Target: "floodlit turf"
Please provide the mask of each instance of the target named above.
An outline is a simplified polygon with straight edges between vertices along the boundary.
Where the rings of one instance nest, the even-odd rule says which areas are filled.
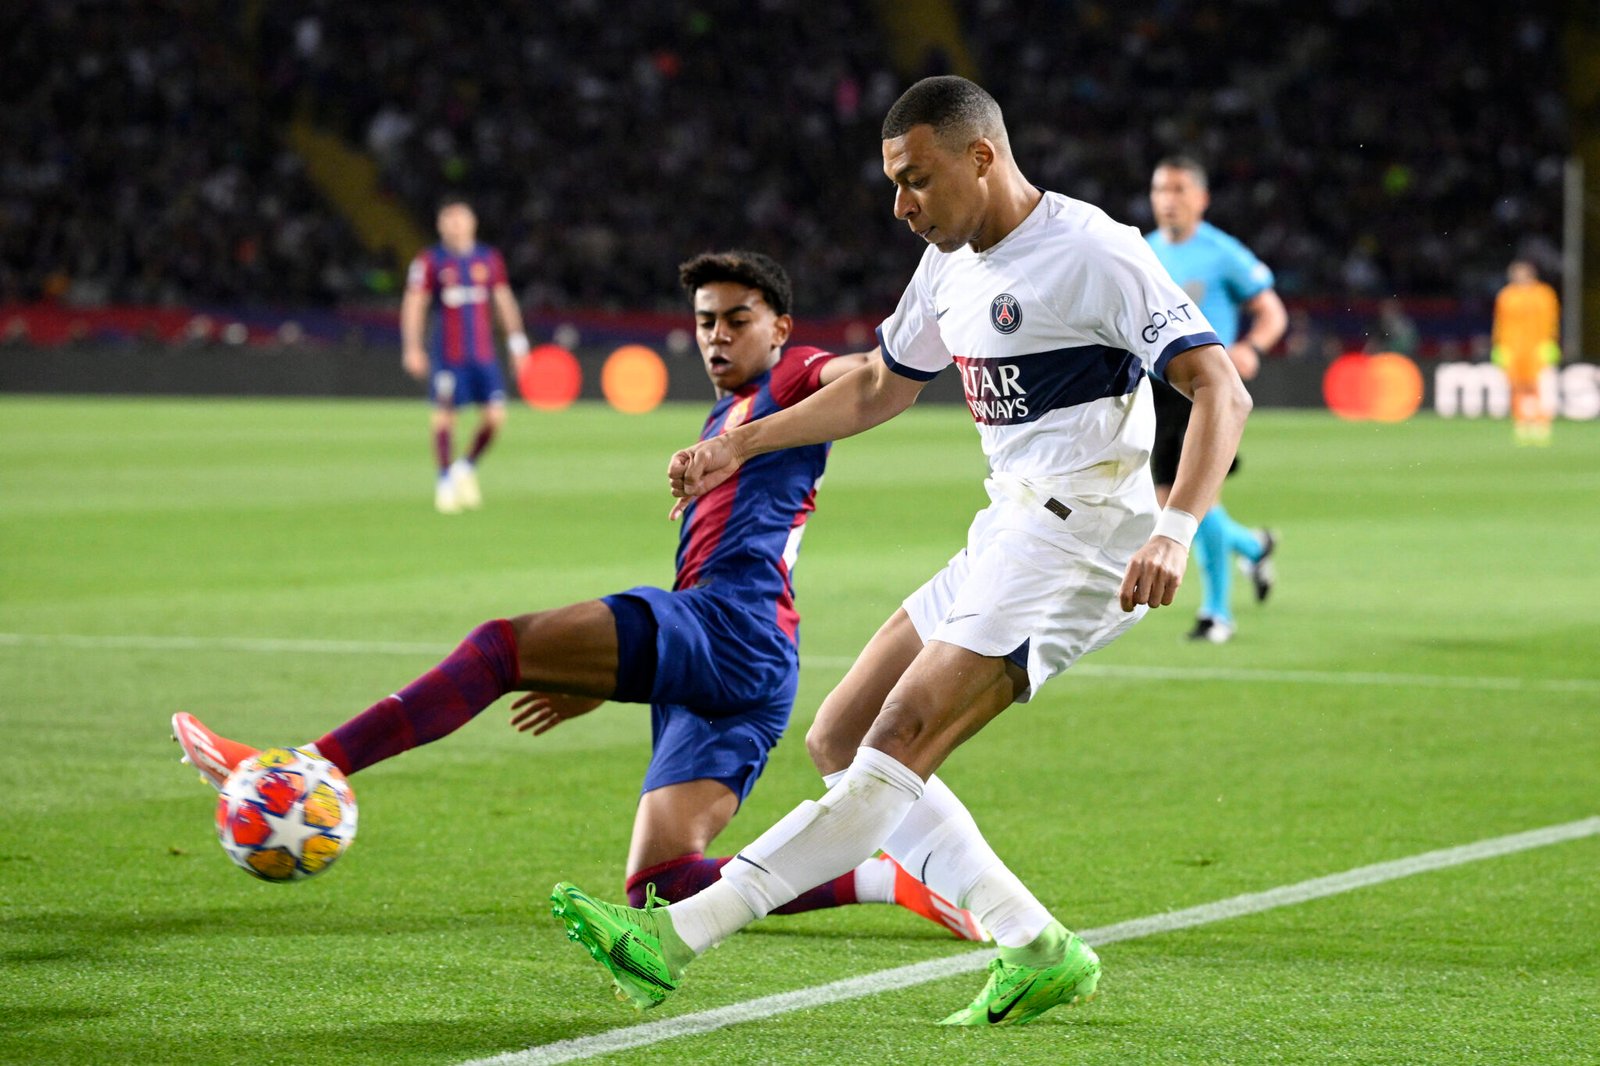
[[[412,404],[0,398],[0,729],[7,760],[0,832],[0,1062],[450,1063],[735,1003],[965,950],[894,907],[861,907],[766,922],[694,965],[677,997],[643,1020],[612,1000],[599,969],[561,934],[544,901],[559,878],[615,896],[648,739],[643,709],[614,705],[538,739],[511,732],[503,703],[449,739],[357,775],[361,837],[328,876],[288,887],[258,883],[227,863],[210,829],[211,793],[177,762],[166,719],[179,708],[249,742],[305,742],[409,680],[481,620],[672,579],[665,460],[699,430],[701,411],[684,406],[634,418],[590,408],[515,416],[482,472],[486,510],[449,519],[433,514],[424,407]],[[1065,922],[1087,929],[1427,851],[1600,814],[1600,531],[1600,424],[1558,424],[1551,449],[1513,449],[1507,424],[1419,418],[1404,426],[1348,425],[1314,413],[1258,412],[1227,499],[1235,517],[1282,531],[1281,588],[1265,608],[1236,588],[1240,635],[1227,647],[1186,645],[1199,576],[1164,610],[979,736],[944,771],[1001,852]],[[608,1063],[1593,1063],[1600,1032],[1600,840],[1590,837],[1191,930],[1107,945],[1101,999],[1009,1032],[936,1029],[982,982],[974,973],[616,1054]],[[959,408],[926,408],[837,448],[797,572],[806,664],[794,731],[722,844],[733,848],[818,789],[799,737],[816,704],[878,623],[961,543],[984,469],[974,433]]]

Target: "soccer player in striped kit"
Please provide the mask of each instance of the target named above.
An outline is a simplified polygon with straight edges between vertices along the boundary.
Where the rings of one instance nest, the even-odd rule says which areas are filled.
[[[579,604],[483,623],[440,665],[307,746],[348,774],[448,735],[509,691],[526,691],[514,704],[513,726],[536,735],[611,701],[651,704],[653,754],[641,790],[626,867],[626,892],[642,906],[652,889],[666,899],[684,898],[715,881],[728,858],[704,854],[749,794],[788,723],[798,684],[799,622],[790,578],[830,447],[820,443],[763,456],[683,511],[673,589],[642,586]],[[787,344],[792,329],[790,281],[780,265],[760,253],[737,251],[701,255],[681,265],[680,281],[692,300],[698,343],[716,398],[700,435],[709,440],[783,410],[866,363],[864,357]],[[857,903],[899,904],[964,939],[986,939],[972,915],[937,896],[888,858],[864,857],[862,863],[811,886],[783,909],[785,914]],[[187,760],[215,787],[257,749],[218,735],[185,712],[171,722]]]
[[[477,218],[468,201],[451,197],[440,204],[436,218],[440,243],[419,253],[411,263],[401,309],[402,366],[414,378],[427,381],[432,408],[431,424],[438,467],[434,504],[441,513],[452,514],[482,505],[476,466],[505,420],[505,388],[497,357],[490,310],[491,302],[505,334],[515,373],[530,348],[519,308],[510,287],[502,255],[493,247],[476,241]],[[469,404],[481,407],[480,423],[469,449],[458,459],[452,459],[456,408]],[[431,309],[434,316],[424,344],[424,329]]]

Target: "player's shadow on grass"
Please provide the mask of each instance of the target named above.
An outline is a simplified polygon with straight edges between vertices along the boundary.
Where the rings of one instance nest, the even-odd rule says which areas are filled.
[[[979,948],[986,945],[956,938],[936,925],[902,911],[888,915],[884,920],[851,923],[846,914],[827,919],[820,914],[813,916],[776,916],[747,928],[740,933],[741,937],[797,938],[846,941],[863,940],[878,942],[904,941],[920,944],[947,944],[953,947]]]
[[[64,945],[83,938],[86,950],[108,939],[183,937],[235,939],[240,937],[341,936],[371,937],[376,933],[397,935],[445,932],[462,933],[474,927],[495,927],[513,924],[504,913],[475,915],[458,911],[402,911],[385,915],[377,926],[370,911],[315,911],[288,901],[272,905],[193,907],[161,911],[141,910],[139,914],[52,910],[46,914],[7,919],[7,932],[15,936],[36,936],[44,945],[8,951],[0,957],[17,961],[57,961],[75,952]]]
[[[1545,655],[1549,648],[1583,648],[1592,635],[1592,630],[1588,625],[1534,627],[1517,632],[1497,632],[1492,635],[1457,635],[1432,633],[1404,638],[1395,644],[1414,648],[1424,655],[1450,652],[1476,656],[1480,664],[1503,658],[1508,665],[1517,666]]]

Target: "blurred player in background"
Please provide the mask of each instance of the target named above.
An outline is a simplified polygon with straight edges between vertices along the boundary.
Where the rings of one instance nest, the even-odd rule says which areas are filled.
[[[1559,301],[1553,287],[1539,280],[1533,263],[1519,259],[1508,265],[1508,284],[1499,291],[1495,303],[1492,336],[1492,361],[1506,373],[1511,392],[1514,439],[1518,445],[1548,445],[1551,438],[1551,417],[1540,395],[1540,379],[1546,369],[1559,363]]]
[[[1369,329],[1364,351],[1370,354],[1393,353],[1416,359],[1420,343],[1420,334],[1415,322],[1398,298],[1391,296],[1379,300],[1377,317]]]
[[[554,886],[552,911],[637,1007],[663,1002],[693,959],[815,884],[853,868],[880,848],[940,895],[972,911],[1001,947],[976,998],[941,1022],[965,1027],[1016,1024],[1096,994],[1101,964],[1094,950],[1055,918],[988,845],[969,811],[936,772],[957,747],[1053,677],[1126,631],[1150,608],[1170,603],[1183,575],[1197,519],[1214,501],[1242,432],[1251,400],[1212,328],[1168,275],[1138,232],[1087,203],[1038,189],[1016,167],[1000,107],[985,90],[961,77],[917,81],[889,110],[882,128],[883,171],[894,187],[893,212],[925,243],[924,253],[869,362],[793,408],[679,451],[668,466],[674,494],[700,509],[775,454],[864,431],[903,412],[944,368],[956,365],[989,467],[989,505],[974,516],[965,547],[889,616],[824,703],[806,740],[828,791],[803,802],[735,856],[717,883],[666,908],[629,908],[596,900],[568,882]],[[1155,429],[1146,373],[1164,377],[1195,402],[1186,449],[1168,507],[1159,514],[1147,459]],[[1061,768],[1060,787],[1019,817],[1054,821],[1086,815],[1098,785],[1091,758]],[[1092,858],[1075,854],[1060,876],[1067,885],[1092,878]],[[1071,718],[1036,717],[1036,728],[1071,729]],[[1018,766],[1036,758],[1023,740],[1009,757]],[[976,1060],[1005,1060],[993,1047]]]
[[[411,264],[401,310],[402,366],[414,379],[427,380],[433,409],[431,421],[438,465],[435,502],[438,512],[451,514],[482,505],[475,467],[505,419],[505,389],[497,357],[490,313],[491,300],[506,336],[515,374],[529,349],[520,310],[510,287],[501,253],[476,239],[477,217],[467,201],[453,197],[442,202],[436,215],[440,243],[419,253]],[[452,461],[455,411],[466,403],[480,406],[481,420],[471,446],[462,458]],[[431,307],[435,313],[424,344],[424,330]]]
[[[1236,239],[1202,219],[1209,202],[1207,172],[1192,157],[1176,156],[1161,160],[1153,171],[1150,198],[1158,228],[1146,236],[1156,256],[1214,327],[1242,379],[1254,379],[1262,357],[1280,340],[1287,326],[1287,311],[1273,288],[1273,272]],[[1275,582],[1272,555],[1277,542],[1271,530],[1250,530],[1231,518],[1219,500],[1203,517],[1194,542],[1203,577],[1203,601],[1190,638],[1223,644],[1233,636],[1236,626],[1231,607],[1233,556],[1239,555],[1251,576],[1257,601],[1265,601]],[[1158,431],[1150,460],[1158,499],[1164,505],[1174,483],[1193,404],[1162,381],[1153,382]],[[1249,317],[1249,331],[1241,338],[1238,334],[1241,310]]]
[[[626,868],[626,892],[642,906],[651,887],[670,900],[686,897],[716,880],[728,857],[706,858],[703,852],[737,812],[787,725],[798,685],[798,625],[790,576],[830,446],[819,444],[768,454],[687,510],[680,533],[674,590],[644,587],[562,608],[483,623],[438,667],[307,746],[349,774],[455,731],[508,691],[530,690],[514,703],[513,726],[538,735],[609,700],[651,704],[653,753],[641,791]],[[739,251],[699,256],[681,265],[680,278],[693,303],[697,341],[717,397],[701,435],[711,438],[797,403],[865,362],[864,355],[837,356],[809,346],[784,347],[792,330],[790,282],[783,268],[765,255]],[[870,858],[798,896],[784,914],[856,903],[899,903],[965,939],[985,938],[972,916],[936,896],[887,858]],[[233,767],[257,750],[212,733],[190,714],[178,713],[172,726],[189,762],[219,789]]]

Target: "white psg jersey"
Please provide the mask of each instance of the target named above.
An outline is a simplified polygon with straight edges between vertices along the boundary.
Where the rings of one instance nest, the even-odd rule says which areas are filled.
[[[1067,481],[1081,493],[1116,493],[1145,466],[1153,442],[1154,416],[1142,379],[1147,371],[1161,377],[1174,354],[1220,340],[1188,295],[1170,278],[1137,228],[1116,223],[1095,206],[1048,191],[1018,228],[983,253],[964,246],[949,255],[928,247],[896,310],[877,332],[883,357],[892,371],[926,381],[954,362],[992,470],[999,480],[1018,480],[1043,489]]]

